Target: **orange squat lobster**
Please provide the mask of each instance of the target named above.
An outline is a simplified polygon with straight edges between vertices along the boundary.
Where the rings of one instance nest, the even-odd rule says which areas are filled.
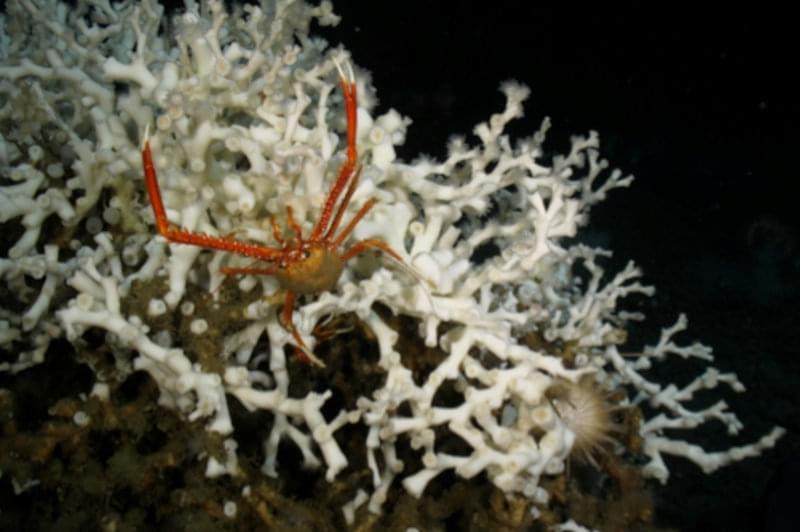
[[[342,251],[340,248],[359,222],[376,203],[376,198],[370,198],[341,231],[337,232],[358,182],[361,166],[357,168],[356,131],[357,91],[351,68],[347,79],[337,62],[347,115],[347,136],[346,161],[342,164],[337,177],[326,197],[319,219],[308,238],[304,238],[300,227],[294,219],[291,207],[287,206],[287,225],[293,235],[287,239],[273,216],[271,222],[273,235],[280,247],[269,247],[237,240],[229,236],[215,236],[183,230],[171,224],[168,220],[162,200],[146,131],[144,140],[142,154],[145,181],[154,213],[157,230],[170,242],[226,251],[260,260],[270,264],[265,267],[227,267],[220,270],[225,274],[274,275],[282,287],[286,289],[286,296],[280,318],[281,323],[291,334],[307,361],[320,366],[325,366],[306,346],[292,322],[292,315],[296,294],[317,294],[334,288],[342,272],[345,262],[366,250],[378,249],[403,264],[401,256],[381,239],[367,239],[359,241]],[[343,191],[345,196],[336,205]]]

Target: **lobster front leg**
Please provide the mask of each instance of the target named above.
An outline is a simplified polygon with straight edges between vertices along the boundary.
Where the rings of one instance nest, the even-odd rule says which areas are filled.
[[[341,194],[345,189],[354,172],[358,157],[356,144],[357,124],[357,89],[351,65],[347,64],[348,73],[346,75],[337,61],[336,65],[340,76],[340,84],[343,95],[347,120],[347,136],[346,159],[340,168],[338,175],[327,196],[318,221],[311,233],[310,240],[318,240],[326,233],[338,199]],[[343,202],[339,209],[346,209],[347,205]]]
[[[142,161],[146,186],[153,211],[157,230],[162,235],[169,241],[174,243],[194,245],[205,248],[226,251],[265,261],[274,261],[282,257],[284,250],[239,241],[229,237],[220,237],[188,231],[177,228],[169,222],[163,202],[152,157],[147,131],[146,130],[142,151]]]

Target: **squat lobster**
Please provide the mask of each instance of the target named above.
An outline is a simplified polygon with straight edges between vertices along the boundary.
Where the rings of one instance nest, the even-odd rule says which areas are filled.
[[[357,164],[356,133],[357,90],[351,67],[347,78],[337,62],[345,105],[347,121],[347,136],[346,159],[339,170],[338,176],[327,195],[319,218],[308,238],[304,238],[299,224],[294,220],[291,206],[286,207],[286,222],[292,234],[289,238],[285,237],[273,215],[271,222],[273,236],[280,247],[269,247],[237,240],[229,236],[215,236],[183,230],[171,224],[168,220],[162,199],[152,158],[147,131],[144,140],[142,154],[145,181],[153,211],[158,232],[171,242],[225,251],[253,258],[268,263],[268,267],[227,267],[220,270],[225,274],[242,274],[273,275],[287,292],[280,318],[282,325],[289,331],[308,362],[324,367],[323,362],[307,348],[291,320],[296,294],[317,294],[332,289],[338,281],[345,262],[368,249],[378,249],[403,264],[402,257],[381,239],[366,239],[355,243],[343,251],[340,248],[359,222],[376,203],[376,198],[370,198],[341,231],[337,231],[357,185],[361,169]],[[344,190],[343,198],[337,203]]]

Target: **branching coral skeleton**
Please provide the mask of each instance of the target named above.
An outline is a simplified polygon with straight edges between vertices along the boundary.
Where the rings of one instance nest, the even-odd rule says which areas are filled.
[[[647,405],[654,413],[639,426],[646,474],[665,482],[670,475],[664,455],[686,456],[706,471],[765,451],[784,433],[777,427],[755,442],[712,453],[693,443],[692,428],[719,420],[735,435],[742,424],[720,399],[694,411],[687,403],[701,393],[713,399],[721,383],[743,392],[736,377],[713,369],[710,349],[676,343],[683,319],[640,357],[623,357],[618,349],[638,316],[619,309],[620,300],[632,294],[651,295],[632,264],[616,275],[604,275],[604,250],[571,243],[596,203],[632,182],[598,157],[599,136],[574,137],[570,151],[545,165],[542,155],[548,121],[532,137],[512,143],[505,126],[522,115],[528,89],[514,82],[501,85],[506,107],[475,128],[476,144],[455,138],[445,160],[398,161],[393,148],[405,140],[409,121],[393,110],[377,116],[375,91],[364,72],[350,68],[349,54],[308,35],[309,23],[336,24],[330,3],[277,2],[273,11],[250,5],[228,12],[221,1],[188,2],[165,33],[163,8],[151,0],[135,3],[78,2],[76,10],[55,0],[9,2],[0,37],[0,117],[6,125],[0,137],[0,167],[11,183],[0,186],[0,220],[20,235],[0,263],[0,273],[19,312],[1,311],[0,346],[17,357],[0,365],[0,371],[18,373],[42,361],[52,340],[63,336],[80,352],[88,329],[105,330],[116,374],[96,374],[98,387],[142,369],[159,385],[159,404],[207,423],[206,429],[227,437],[225,460],[208,459],[208,477],[239,473],[227,396],[236,397],[246,409],[271,412],[273,423],[264,431],[264,474],[282,475],[278,445],[284,440],[296,445],[307,467],[323,467],[330,482],[352,461],[340,440],[348,423],[366,427],[362,448],[371,478],[342,509],[350,521],[361,505],[380,513],[390,489],[401,485],[417,498],[443,470],[469,480],[481,473],[499,489],[546,507],[549,497],[540,480],[562,474],[574,448],[581,411],[562,416],[549,396],[554,387],[591,379],[600,390],[625,389],[624,405]],[[318,363],[307,344],[320,320],[354,313],[375,342],[381,382],[335,415],[323,415],[323,405],[339,391],[333,388],[292,397],[285,348],[293,344]],[[189,347],[194,336],[208,334],[208,323],[197,317],[187,332],[158,328],[158,317],[170,313],[195,316],[194,296],[214,293],[226,274],[246,274],[234,289],[248,301],[227,327],[213,366],[206,366]],[[653,364],[670,364],[672,355],[695,357],[710,366],[689,385],[656,382],[646,373]],[[409,342],[437,351],[431,371],[415,377],[397,330],[378,306],[415,323]],[[143,310],[131,311],[137,285],[159,288]],[[407,266],[400,271],[358,255],[371,248]],[[69,229],[61,241],[40,229],[52,214]],[[490,243],[502,251],[480,263],[472,261],[476,249]],[[445,453],[439,443],[450,438],[463,441],[463,453]],[[449,407],[435,400],[444,389],[453,397]],[[401,440],[411,448],[410,458],[397,453]],[[338,72],[342,100],[330,81]],[[327,193],[328,172],[339,168]],[[138,140],[152,123],[156,131]],[[433,294],[418,279],[431,280]],[[258,286],[265,297],[248,295]]]

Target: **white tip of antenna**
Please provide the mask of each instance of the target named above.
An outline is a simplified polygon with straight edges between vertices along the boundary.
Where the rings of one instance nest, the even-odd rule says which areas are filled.
[[[150,124],[148,123],[145,128],[145,129],[142,142],[141,149],[144,150],[144,146],[148,143],[149,139],[149,132]]]
[[[334,57],[332,59],[335,65],[339,75],[342,80],[348,83],[355,83],[355,78],[352,66],[349,60],[345,59],[346,63],[345,67],[347,71],[347,75],[338,58]]]

